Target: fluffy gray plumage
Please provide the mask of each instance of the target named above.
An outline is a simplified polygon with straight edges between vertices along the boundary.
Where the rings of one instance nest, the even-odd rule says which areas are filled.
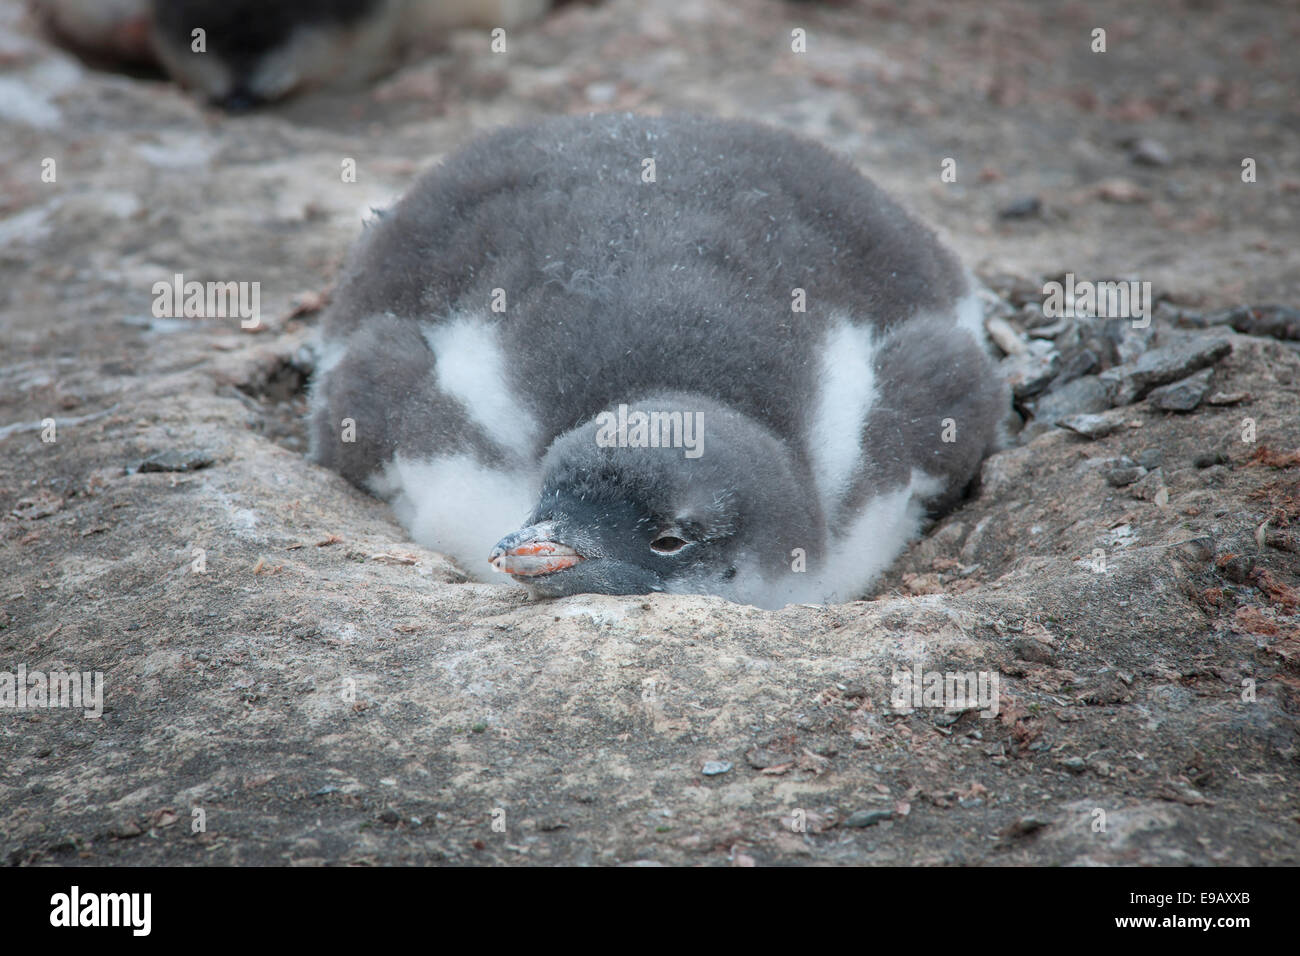
[[[978,303],[956,259],[924,228],[847,163],[818,145],[760,125],[709,118],[606,116],[554,120],[482,136],[422,178],[360,241],[323,324],[324,348],[311,426],[314,459],[391,500],[416,540],[450,553],[474,574],[492,560],[540,594],[708,592],[767,606],[857,597],[918,530],[923,506],[944,507],[959,497],[992,445],[1007,402],[980,340]],[[699,453],[610,442],[597,416],[625,404],[629,411],[680,413],[701,424]],[[355,441],[341,441],[343,419],[355,422]],[[492,545],[522,519],[525,528]],[[806,312],[791,308],[804,289]]]

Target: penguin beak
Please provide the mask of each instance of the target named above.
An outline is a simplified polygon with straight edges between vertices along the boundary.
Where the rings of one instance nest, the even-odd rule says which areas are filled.
[[[489,561],[495,571],[502,572],[518,577],[536,577],[571,568],[586,559],[574,549],[554,539],[556,530],[553,522],[543,522],[512,533],[498,542],[489,556]]]

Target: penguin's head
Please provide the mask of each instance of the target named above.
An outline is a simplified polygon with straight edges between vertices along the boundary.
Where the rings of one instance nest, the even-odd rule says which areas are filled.
[[[716,594],[759,604],[779,604],[769,596],[788,588],[794,549],[813,556],[819,553],[826,533],[814,492],[800,478],[794,455],[771,431],[732,409],[703,397],[667,393],[605,411],[554,440],[543,461],[543,489],[526,526],[502,538],[488,557],[494,569],[507,573],[541,597],[558,597],[578,593],[639,594],[655,592]]]

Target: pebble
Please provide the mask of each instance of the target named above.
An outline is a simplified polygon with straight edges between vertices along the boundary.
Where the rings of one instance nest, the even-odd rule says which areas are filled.
[[[1103,201],[1120,204],[1143,203],[1150,201],[1150,194],[1136,183],[1131,180],[1119,177],[1115,177],[1099,182],[1095,187],[1095,195]]]
[[[1143,467],[1150,471],[1158,468],[1163,462],[1163,450],[1157,447],[1152,447],[1143,450],[1136,457],[1136,462]]]
[[[1114,342],[1116,358],[1120,364],[1135,362],[1150,349],[1155,333],[1155,327],[1150,324],[1143,328],[1136,327],[1130,322],[1121,321],[1117,322],[1109,322],[1107,331]]]
[[[1226,406],[1238,404],[1251,398],[1250,393],[1243,391],[1229,393],[1220,391],[1210,395],[1206,400],[1209,405],[1216,406]]]
[[[1094,440],[1107,436],[1122,427],[1122,421],[1095,414],[1080,414],[1063,417],[1056,423],[1060,426],[1090,439]]]
[[[1112,487],[1122,487],[1133,483],[1146,474],[1146,470],[1128,457],[1123,456],[1106,460],[1103,465],[1105,479]]]
[[[136,820],[128,818],[114,825],[110,830],[110,835],[119,839],[127,839],[140,836],[144,831]]]
[[[875,825],[893,818],[893,810],[870,810],[868,811],[857,811],[851,814],[845,821],[844,826],[854,828],[862,828]]]
[[[1041,210],[1041,199],[1036,196],[1024,196],[1016,199],[999,210],[998,217],[1005,220],[1029,218],[1038,215]]]
[[[1160,501],[1162,497],[1160,493],[1165,487],[1162,470],[1158,467],[1149,471],[1133,484],[1130,490],[1134,497],[1141,500],[1154,501]],[[1167,502],[1167,490],[1163,499]]]
[[[1177,412],[1189,412],[1195,409],[1208,393],[1213,375],[1213,368],[1205,368],[1179,381],[1153,389],[1147,399],[1156,407],[1162,410]]]
[[[1064,317],[1048,325],[1036,326],[1028,330],[1029,337],[1037,339],[1055,339],[1073,327],[1073,321]]]
[[[793,762],[795,758],[793,754],[764,747],[754,747],[746,753],[746,761],[751,767],[761,770]]]
[[[1230,463],[1230,458],[1221,451],[1216,451],[1212,452],[1204,452],[1197,455],[1193,460],[1194,466],[1198,469],[1206,469],[1216,465],[1225,465]]]
[[[1077,756],[1063,758],[1059,762],[1060,765],[1072,773],[1077,774],[1083,773],[1087,768],[1086,762],[1084,758]]]
[[[584,90],[584,95],[589,103],[600,105],[608,104],[614,100],[618,92],[616,84],[606,82],[594,82],[587,85]]]
[[[1022,398],[1034,395],[1042,391],[1055,377],[1059,364],[1059,354],[1053,351],[1041,355],[1027,354],[1006,356],[999,365],[999,371],[1004,380],[1009,383],[1016,397]]]
[[[1232,351],[1231,341],[1221,338],[1196,338],[1146,352],[1135,361],[1114,367],[1101,373],[1100,377],[1111,389],[1111,401],[1116,406],[1131,404],[1144,396],[1155,387],[1174,382],[1218,361]]]
[[[714,776],[727,773],[733,769],[733,763],[726,761],[708,761],[703,765],[702,770],[703,775],[708,776]]]
[[[1034,833],[1051,825],[1051,821],[1038,816],[1028,815],[1017,819],[1001,831],[1003,836],[1012,837],[1023,837]]]
[[[985,318],[985,328],[990,338],[1005,355],[1024,355],[1029,349],[1013,326],[1003,318],[993,315]]]
[[[1170,153],[1164,145],[1158,141],[1151,138],[1144,137],[1137,140],[1132,149],[1131,158],[1136,163],[1142,165],[1162,167],[1170,164],[1172,160]]]
[[[1021,660],[1050,665],[1055,662],[1055,655],[1051,648],[1041,642],[1031,638],[1020,638],[1013,642],[1012,648],[1016,657]]]
[[[1252,306],[1244,305],[1204,315],[1184,312],[1181,318],[1191,324],[1202,326],[1227,325],[1241,333],[1293,341],[1300,340],[1300,309],[1279,305]]]
[[[1086,375],[1060,387],[1055,387],[1037,399],[1034,408],[1035,418],[1048,424],[1056,424],[1066,417],[1077,415],[1091,415],[1109,410],[1111,406],[1111,390],[1097,375]]]
[[[1103,672],[1098,674],[1081,688],[1077,696],[1083,702],[1093,706],[1129,702],[1132,698],[1132,694],[1121,680],[1112,674]]]
[[[1086,347],[1073,353],[1064,361],[1056,379],[1052,385],[1053,390],[1079,378],[1098,371],[1100,366],[1100,360],[1096,353]]]
[[[142,461],[136,469],[140,472],[186,472],[198,470],[210,466],[213,462],[213,456],[197,450],[181,451],[168,450],[154,455]]]

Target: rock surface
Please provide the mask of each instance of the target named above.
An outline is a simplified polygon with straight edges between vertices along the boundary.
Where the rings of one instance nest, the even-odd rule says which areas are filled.
[[[1153,389],[1148,398],[1155,407],[1165,411],[1186,412],[1195,409],[1210,391],[1214,370],[1207,368],[1178,381]]]
[[[1300,244],[1284,171],[1298,166],[1297,62],[1274,39],[1296,33],[1296,11],[1222,21],[1167,4],[1100,3],[1049,12],[1027,3],[812,9],[762,1],[570,5],[493,57],[479,34],[456,35],[447,53],[412,65],[366,93],[304,100],[246,118],[213,115],[166,83],[91,71],[29,33],[16,2],[0,3],[6,86],[0,99],[0,279],[5,340],[0,382],[0,668],[101,670],[106,683],[102,717],[55,709],[0,712],[0,859],[10,863],[464,863],[1297,864],[1300,626],[1300,357],[1286,342],[1220,329],[1188,331],[1167,314],[1126,354],[1110,330],[1038,317],[1054,348],[1091,350],[1108,371],[1168,346],[1202,354],[1213,336],[1214,387],[1237,401],[1172,416],[1144,403],[1114,409],[1121,426],[1091,439],[1047,425],[987,461],[977,493],[911,548],[868,601],[766,612],[705,597],[581,597],[535,604],[508,586],[472,584],[444,558],[409,544],[385,507],[303,460],[304,347],[341,258],[370,208],[387,204],[427,164],[477,130],[546,111],[694,108],[764,118],[839,148],[950,238],[1015,318],[1061,270],[1103,279],[1119,264],[1207,313],[1249,301],[1300,302]],[[194,280],[260,281],[263,323],[154,317],[152,286],[179,273]],[[998,712],[893,705],[894,676],[922,670],[1000,675]],[[1168,146],[1168,167],[1139,167],[1116,143],[1117,124]],[[1129,39],[1101,60],[1082,42],[1094,22],[1128,23]],[[1152,473],[1126,489],[1109,486],[1102,462],[1126,456]],[[1265,127],[1257,184],[1230,182]],[[1000,221],[997,214],[1020,196],[1044,197],[1036,216]],[[808,56],[783,55],[799,25],[812,38]],[[940,183],[941,160],[956,153],[958,182]],[[57,181],[41,181],[42,159],[56,160]]]

